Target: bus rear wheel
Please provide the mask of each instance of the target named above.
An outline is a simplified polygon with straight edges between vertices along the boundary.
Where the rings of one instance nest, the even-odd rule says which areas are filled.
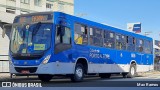
[[[102,78],[110,78],[111,76],[111,74],[109,73],[101,73],[98,75]]]
[[[52,79],[53,75],[43,74],[39,74],[38,77],[41,81],[46,82],[48,82]]]
[[[128,78],[132,78],[136,76],[137,73],[136,69],[136,65],[135,64],[131,64],[130,66],[130,70],[127,76]]]
[[[71,76],[71,81],[74,82],[78,82],[83,81],[84,75],[84,69],[82,64],[80,63],[76,64],[74,75],[73,73]]]

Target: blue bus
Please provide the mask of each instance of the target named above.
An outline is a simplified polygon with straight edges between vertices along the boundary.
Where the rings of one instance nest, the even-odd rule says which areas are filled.
[[[70,15],[60,12],[37,12],[39,13],[34,13],[16,16],[13,23],[10,38],[11,38],[10,43],[9,51],[10,61],[10,73],[18,75],[37,75],[41,81],[50,81],[54,75],[65,75],[71,78],[71,81],[82,81],[85,75],[95,74],[100,76],[102,78],[109,78],[113,74],[121,74],[125,77],[135,77],[138,72],[143,72],[153,70],[153,42],[152,38],[147,37],[109,26]]]

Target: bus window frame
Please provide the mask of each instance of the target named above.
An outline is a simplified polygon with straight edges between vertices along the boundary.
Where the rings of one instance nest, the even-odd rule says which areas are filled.
[[[108,30],[104,30],[103,39],[103,47],[109,49],[115,49],[115,38],[116,40],[115,35],[116,35],[115,32]],[[105,42],[106,44],[105,40],[110,41],[113,41],[114,42],[113,45],[114,43],[113,48],[111,47],[106,47],[106,46]],[[108,40],[108,37],[106,37],[106,33],[109,35],[112,33],[113,34],[113,38],[110,37],[110,35]],[[112,38],[113,40],[111,40]],[[109,43],[110,43],[111,42],[109,42]]]
[[[74,37],[73,41],[74,41],[75,45],[89,45],[89,26],[85,24],[79,23],[79,22],[74,22],[74,25],[73,26],[74,26],[73,34],[74,36],[73,37]],[[81,44],[78,44],[75,40],[77,40],[77,39],[75,39],[75,32],[77,31],[75,29],[76,27],[75,27],[77,23],[78,25],[80,25],[81,27],[84,27],[84,30],[86,29],[86,31],[84,31],[84,34],[81,34],[81,35],[78,33],[77,34],[80,35],[80,37],[82,37],[82,35],[85,35],[87,40],[86,41],[87,41],[85,44],[83,43],[83,38],[82,38],[82,41],[81,41],[82,43]],[[87,34],[86,34],[86,31],[87,31]],[[78,37],[79,38],[79,37]]]
[[[64,26],[64,27],[69,29],[70,33],[70,44],[66,43],[61,43],[63,42],[56,43],[57,34],[57,30],[58,26],[62,26],[58,24],[56,25],[55,26],[55,31],[56,29],[54,36],[54,54],[57,54],[64,51],[72,48],[72,29],[70,27],[66,26]],[[60,46],[60,45],[62,46],[59,48],[62,48],[57,50],[58,46]],[[66,31],[65,30],[65,32],[66,32]],[[61,37],[60,38],[61,40]],[[63,38],[63,37],[62,36],[62,38]],[[65,45],[65,46],[64,47],[64,45]]]
[[[116,33],[115,31],[115,49],[117,50],[128,51],[127,48],[127,43],[126,40],[127,42],[126,38],[127,40],[127,35],[119,33]],[[120,43],[121,43],[122,47],[121,45],[121,49],[117,48],[117,40],[119,44]],[[122,36],[124,36],[125,40],[121,41],[122,40]],[[122,44],[124,44],[125,42],[125,49],[123,49],[123,45]],[[117,35],[120,36],[118,40],[117,39]]]
[[[94,26],[90,26],[89,29],[89,45],[99,47],[103,47],[104,39],[104,30],[100,28]],[[91,41],[90,29],[92,28],[92,34],[93,32],[92,38],[94,37],[95,38],[98,38],[96,35],[95,36],[93,31],[96,30],[100,30],[100,33],[102,37],[100,37],[102,40],[102,45],[101,46],[99,45],[94,45],[94,43],[92,44],[91,43],[90,39]],[[92,39],[93,43],[95,41],[93,40],[95,39]]]

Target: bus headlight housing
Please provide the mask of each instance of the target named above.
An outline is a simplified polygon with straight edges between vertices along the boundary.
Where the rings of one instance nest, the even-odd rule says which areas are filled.
[[[42,63],[45,64],[47,64],[51,56],[52,55],[50,55],[46,56],[46,57],[43,61]]]

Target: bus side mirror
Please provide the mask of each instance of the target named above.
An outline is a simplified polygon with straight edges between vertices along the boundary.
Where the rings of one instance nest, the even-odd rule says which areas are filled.
[[[4,38],[6,33],[6,29],[4,28],[3,27],[2,38]]]
[[[3,26],[2,31],[3,29],[2,34],[2,38],[6,37],[4,36],[7,35],[10,40],[11,36],[10,37],[11,33],[12,24],[6,24],[4,25]]]

